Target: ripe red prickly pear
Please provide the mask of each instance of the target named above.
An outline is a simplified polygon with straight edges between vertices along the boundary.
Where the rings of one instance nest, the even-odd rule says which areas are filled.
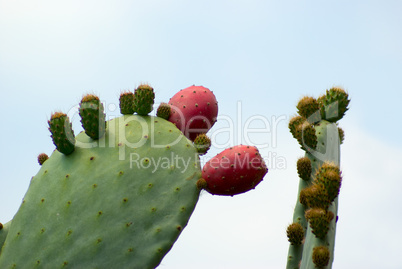
[[[193,85],[178,92],[170,99],[169,103],[171,106],[172,112],[169,118],[169,121],[175,124],[183,133],[186,137],[193,141],[197,136],[199,134],[208,132],[216,121],[218,113],[218,107],[216,98],[212,91],[202,86],[197,86]]]
[[[239,145],[225,150],[214,157],[204,165],[202,173],[202,178],[206,181],[207,185],[205,189],[212,194],[223,195],[228,195],[232,196],[238,194],[243,193],[255,188],[262,180],[268,170],[263,159],[259,153],[257,147],[251,146]]]

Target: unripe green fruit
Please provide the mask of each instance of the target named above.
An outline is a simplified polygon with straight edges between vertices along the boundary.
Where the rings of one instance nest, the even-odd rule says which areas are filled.
[[[52,140],[58,151],[66,155],[70,154],[74,151],[75,147],[75,138],[74,133],[72,129],[72,126],[67,115],[61,112],[56,112],[51,115],[51,119],[48,122],[49,126],[49,130],[51,133]]]
[[[38,155],[37,160],[38,158],[38,163],[41,165],[49,158],[47,154],[43,153],[42,153]]]
[[[100,138],[105,134],[106,124],[103,104],[102,104],[97,96],[92,94],[86,94],[82,99],[80,103],[79,113],[81,118],[81,122],[86,134],[93,139],[96,140]]]
[[[313,208],[319,208],[324,209],[326,210],[329,206],[330,203],[327,191],[323,185],[321,184],[314,184],[304,189],[304,198],[308,207]]]
[[[200,155],[202,155],[206,154],[208,150],[209,150],[211,145],[211,141],[209,137],[205,134],[200,134],[195,138],[194,142],[194,145]]]
[[[329,229],[329,225],[331,221],[334,217],[334,215],[331,211],[327,211],[321,208],[312,208],[308,210],[307,210],[305,214],[306,219],[308,220],[311,228],[312,228],[312,232],[317,238],[324,239]]]
[[[134,114],[134,93],[127,91],[122,93],[121,94],[119,99],[120,113],[124,115],[129,115]]]
[[[158,108],[157,111],[157,116],[167,120],[169,119],[171,112],[171,108],[169,104],[165,103],[161,103]]]
[[[138,86],[134,93],[134,110],[138,115],[145,116],[149,114],[153,109],[154,99],[155,98],[154,89],[150,86],[146,84],[140,84],[142,85]]]
[[[287,233],[288,241],[293,245],[301,245],[304,238],[304,229],[300,223],[293,223],[289,225],[287,229]]]
[[[298,140],[301,136],[301,134],[298,130],[298,126],[304,122],[305,120],[306,119],[298,115],[293,117],[292,117],[289,122],[289,126],[288,126],[293,137]]]
[[[307,188],[302,189],[299,194],[299,201],[302,205],[307,207],[308,206],[307,203],[307,199],[309,198],[307,198],[309,190],[308,186]]]
[[[330,258],[330,253],[328,248],[324,246],[318,246],[320,247],[315,247],[313,250],[312,258],[313,262],[317,268],[321,269],[328,265]]]
[[[302,157],[304,158],[299,158],[297,162],[297,170],[300,178],[307,181],[310,180],[311,175],[312,171],[312,167],[310,159],[307,157]]]
[[[297,107],[299,115],[307,119],[309,123],[313,123],[317,122],[321,119],[320,115],[319,104],[315,98],[307,96],[305,96],[298,102]]]
[[[331,203],[338,195],[340,190],[342,178],[341,173],[338,166],[335,165],[330,163],[324,163],[319,169],[317,172],[315,179],[316,184],[318,184],[323,185],[327,192],[329,200]]]
[[[317,143],[317,138],[314,126],[306,121],[304,123],[297,126],[297,130],[295,132],[299,134],[299,137],[297,137],[298,141],[301,146],[301,148],[307,151],[308,151],[310,147],[312,149],[316,149]]]

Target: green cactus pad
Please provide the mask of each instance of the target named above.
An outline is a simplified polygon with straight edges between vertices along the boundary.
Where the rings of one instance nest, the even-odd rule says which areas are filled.
[[[209,150],[211,145],[211,141],[209,137],[205,134],[200,134],[195,138],[194,143],[194,145],[200,155],[202,155],[206,154],[208,150]]]
[[[171,108],[169,104],[165,103],[161,103],[158,108],[157,111],[157,116],[162,118],[166,120],[168,120],[170,116],[171,112]]]
[[[332,88],[326,91],[326,94],[318,98],[318,102],[320,105],[321,115],[322,119],[324,119],[330,122],[335,122],[343,118],[344,115],[348,109],[348,106],[350,102],[348,94],[343,89],[339,88]]]
[[[121,114],[125,115],[129,115],[134,114],[134,93],[128,91],[126,92],[121,93],[119,100],[119,105]]]
[[[61,112],[56,112],[51,115],[51,119],[48,121],[49,129],[52,135],[51,136],[54,144],[57,150],[62,153],[66,155],[70,154],[74,151],[75,147],[75,138],[74,133],[72,129],[72,126],[67,115]]]
[[[189,140],[171,123],[156,117],[143,117],[135,115],[127,115],[109,121],[105,135],[95,142],[82,132],[77,137],[77,146],[75,152],[67,157],[55,151],[32,179],[28,190],[18,211],[13,220],[0,256],[0,268],[74,268],[156,268],[187,224],[198,200],[199,192],[196,182],[202,176],[197,151]]]
[[[103,104],[102,104],[97,96],[89,94],[83,97],[80,103],[79,113],[81,118],[81,122],[86,134],[93,139],[96,140],[100,138],[104,135],[106,126],[104,110]]]
[[[42,153],[38,155],[37,160],[38,158],[38,162],[40,165],[44,165],[42,164],[49,158],[47,154],[43,153]]]
[[[149,114],[153,109],[154,99],[155,98],[154,89],[150,86],[146,84],[141,84],[143,85],[138,86],[134,93],[134,111],[140,115],[145,116]]]

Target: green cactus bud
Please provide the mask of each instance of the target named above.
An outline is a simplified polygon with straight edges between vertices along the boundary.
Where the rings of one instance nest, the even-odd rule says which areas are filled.
[[[314,247],[313,250],[312,259],[314,264],[317,268],[321,269],[328,265],[330,258],[330,253],[328,248],[324,246]]]
[[[81,122],[86,134],[93,139],[96,140],[100,138],[105,134],[106,124],[103,104],[100,101],[98,97],[92,94],[86,94],[82,99],[80,103],[79,113],[81,118]]]
[[[171,112],[171,108],[169,104],[165,103],[161,103],[158,108],[157,111],[157,116],[167,120],[169,119]]]
[[[43,165],[44,162],[49,158],[47,154],[43,153],[42,153],[38,155],[37,159],[39,164],[42,165]]]
[[[308,206],[307,203],[307,198],[309,190],[308,187],[303,189],[302,189],[299,194],[299,201],[302,205],[307,207]]]
[[[340,142],[340,144],[343,144],[345,135],[344,132],[344,130],[342,128],[338,127],[338,131]]]
[[[321,208],[312,208],[308,210],[307,210],[305,214],[306,219],[308,220],[312,229],[312,232],[317,238],[324,239],[329,229],[329,224],[334,217],[334,215],[331,211],[327,211]]]
[[[208,150],[209,150],[211,145],[211,141],[209,137],[205,134],[200,134],[195,138],[194,142],[194,146],[199,154],[202,155],[206,154]]]
[[[301,157],[303,158],[299,158],[297,162],[297,170],[300,178],[306,181],[310,180],[311,175],[312,171],[312,167],[310,159],[307,157]]]
[[[304,189],[304,198],[308,207],[312,208],[316,208],[327,209],[330,203],[327,191],[323,185],[319,184],[314,184]]]
[[[72,126],[67,115],[61,112],[56,112],[51,115],[51,119],[48,122],[49,126],[49,130],[51,133],[52,140],[58,151],[66,155],[70,154],[74,151],[75,147],[75,138],[74,133],[72,129]]]
[[[340,190],[342,178],[341,173],[338,166],[335,165],[330,163],[325,163],[318,169],[315,179],[316,183],[324,186],[327,192],[330,203],[331,202],[338,196]]]
[[[317,143],[317,137],[316,135],[314,126],[306,121],[304,123],[297,126],[297,130],[296,132],[300,134],[298,138],[297,137],[299,144],[300,144],[302,149],[308,151],[308,148],[315,149],[316,149]]]
[[[318,101],[314,98],[313,97],[305,96],[299,101],[296,107],[297,107],[299,115],[307,119],[309,123],[313,123],[317,122],[321,119],[319,105]]]
[[[318,102],[320,106],[321,114],[322,119],[324,119],[330,122],[335,122],[341,119],[344,115],[348,109],[349,102],[348,95],[343,89],[339,88],[332,88],[326,91],[326,94],[319,97]]]
[[[134,114],[134,93],[127,91],[122,93],[121,94],[119,99],[120,113],[124,115],[129,115]]]
[[[196,183],[198,189],[201,190],[206,188],[208,184],[207,185],[207,181],[203,178],[200,178]]]
[[[288,241],[293,245],[301,245],[304,238],[304,229],[300,223],[293,223],[289,225],[287,229],[287,233]]]
[[[289,127],[290,131],[295,139],[299,140],[300,136],[301,138],[301,134],[298,130],[298,126],[304,122],[305,120],[306,119],[302,117],[297,115],[292,117],[289,122]]]
[[[149,114],[153,109],[154,99],[155,98],[154,89],[150,86],[146,84],[140,84],[142,85],[138,86],[134,93],[134,110],[138,115],[145,116]]]

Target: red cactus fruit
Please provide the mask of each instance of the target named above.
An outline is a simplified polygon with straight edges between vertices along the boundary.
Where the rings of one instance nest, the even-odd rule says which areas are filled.
[[[171,106],[171,113],[168,120],[176,125],[178,129],[180,129],[186,137],[193,141],[197,136],[199,134],[208,132],[216,121],[218,113],[218,107],[216,98],[212,91],[202,86],[197,86],[193,85],[178,92],[170,99],[169,103]]]
[[[202,177],[207,182],[207,186],[205,188],[210,194],[224,195],[228,195],[232,196],[238,194],[243,193],[255,188],[262,180],[268,170],[263,159],[259,153],[257,148],[253,146],[249,146],[239,145],[225,150],[214,157],[205,164],[202,171]]]

